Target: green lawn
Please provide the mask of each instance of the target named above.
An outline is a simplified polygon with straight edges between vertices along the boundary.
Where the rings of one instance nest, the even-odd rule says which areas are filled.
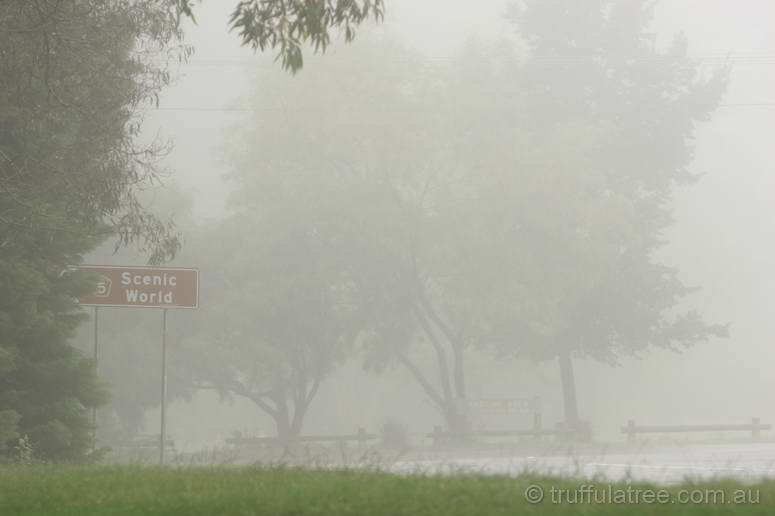
[[[605,504],[552,502],[551,490],[580,488],[586,482],[524,476],[517,478],[466,475],[454,476],[396,476],[378,473],[305,471],[294,469],[206,468],[164,469],[132,467],[48,467],[0,468],[0,516],[55,516],[124,515],[151,516],[348,515],[363,514],[386,515],[545,515],[577,514],[596,515],[717,515],[722,514],[775,515],[775,481],[744,486],[730,481],[670,487],[671,503],[625,503]],[[682,489],[691,497],[710,489],[714,494],[705,495],[716,499],[708,503],[681,503],[675,500]],[[542,503],[529,504],[524,491],[534,483],[545,491]],[[598,495],[623,496],[628,484],[615,484],[609,492],[607,484],[597,483]],[[741,488],[751,502],[759,491],[759,503],[729,503]],[[629,489],[661,489],[647,484],[639,484]],[[648,496],[648,491],[631,492],[629,496]],[[717,489],[722,490],[725,501],[721,501]]]

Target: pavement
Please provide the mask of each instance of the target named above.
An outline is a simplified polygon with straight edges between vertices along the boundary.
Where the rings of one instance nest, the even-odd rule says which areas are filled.
[[[449,450],[420,454],[397,461],[387,469],[400,473],[445,473],[466,472],[488,474],[515,475],[526,472],[552,475],[581,477],[606,481],[631,480],[670,484],[690,479],[695,480],[731,478],[749,483],[764,478],[775,478],[775,443],[764,442],[700,444],[680,443],[647,443],[620,445],[591,445],[563,448],[558,446],[531,450],[505,448],[464,453]]]

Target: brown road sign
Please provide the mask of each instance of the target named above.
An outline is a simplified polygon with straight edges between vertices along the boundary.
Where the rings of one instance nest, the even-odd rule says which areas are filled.
[[[199,273],[198,269],[157,267],[85,265],[78,268],[82,271],[98,276],[98,284],[95,292],[79,299],[81,305],[90,306],[137,307],[158,308],[184,308],[193,309],[198,307]]]

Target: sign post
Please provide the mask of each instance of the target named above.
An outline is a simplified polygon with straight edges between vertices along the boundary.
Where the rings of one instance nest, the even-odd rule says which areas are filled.
[[[97,371],[98,363],[98,352],[99,348],[98,344],[99,324],[99,306],[94,306],[94,323],[93,346],[94,346],[93,353],[93,358],[95,366],[95,372]],[[97,410],[96,406],[92,408],[92,430],[93,434],[92,451],[96,450],[97,417]]]
[[[161,413],[160,417],[161,421],[159,449],[159,461],[160,465],[164,465],[164,456],[166,441],[166,421],[167,399],[167,348],[166,344],[167,328],[167,311],[166,307],[163,311],[162,334],[162,370],[161,375],[162,379],[161,384]]]
[[[82,297],[79,301],[82,306],[94,306],[94,359],[96,364],[98,356],[98,311],[101,306],[114,307],[162,308],[161,406],[159,448],[159,462],[162,466],[165,460],[167,403],[167,310],[172,309],[198,309],[199,281],[199,269],[156,267],[87,265],[78,268],[83,272],[96,275],[98,279],[97,287],[94,292]],[[92,414],[96,442],[96,407]]]

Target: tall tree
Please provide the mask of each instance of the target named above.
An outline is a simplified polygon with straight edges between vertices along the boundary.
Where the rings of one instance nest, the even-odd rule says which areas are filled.
[[[194,388],[215,390],[223,394],[247,399],[275,422],[277,438],[287,443],[300,435],[306,415],[324,380],[353,346],[358,333],[354,312],[353,288],[345,273],[342,228],[348,222],[339,215],[347,200],[336,181],[311,169],[265,168],[257,164],[253,169],[243,171],[247,176],[258,175],[263,187],[235,200],[233,215],[191,243],[191,250],[209,272],[202,284],[203,305],[191,336],[185,342],[185,359]]]
[[[513,237],[526,245],[525,272],[519,278],[530,298],[517,303],[514,333],[508,346],[517,353],[558,361],[564,397],[566,423],[575,427],[579,421],[572,359],[583,356],[614,363],[620,355],[639,352],[651,345],[675,349],[726,333],[725,327],[705,324],[696,312],[680,310],[690,290],[679,280],[677,271],[658,262],[654,254],[663,245],[662,232],[671,224],[672,185],[691,183],[692,137],[696,123],[708,119],[726,88],[726,70],[703,75],[698,65],[687,57],[687,41],[678,35],[664,52],[659,50],[649,29],[654,2],[636,0],[625,2],[602,0],[580,3],[567,0],[527,0],[513,11],[513,21],[530,49],[514,83],[520,107],[517,129],[522,136],[520,166],[510,175],[514,190],[499,188],[501,195],[512,196]]]
[[[279,74],[262,74],[256,81],[258,93],[252,98],[256,117],[249,131],[241,131],[234,139],[231,155],[240,186],[239,199],[246,202],[275,189],[273,182],[298,181],[298,176],[310,179],[297,187],[314,192],[337,192],[341,201],[340,209],[325,216],[337,223],[343,264],[354,286],[363,346],[367,348],[367,366],[380,370],[392,364],[407,368],[450,427],[459,428],[466,426],[458,405],[465,392],[464,354],[471,342],[463,320],[464,305],[455,305],[452,276],[463,261],[450,254],[445,239],[454,237],[434,206],[435,191],[444,180],[451,162],[448,116],[459,107],[442,86],[447,79],[439,71],[423,66],[419,58],[387,41],[364,40],[354,49],[329,55],[323,63],[309,62],[303,75],[292,79]],[[470,128],[455,124],[456,137],[462,141]],[[298,209],[292,201],[284,206],[290,213]],[[430,366],[422,361],[428,353]]]
[[[91,432],[88,409],[105,400],[91,363],[74,350],[69,340],[82,316],[74,299],[92,286],[89,277],[61,273],[107,237],[114,236],[121,243],[138,242],[158,261],[173,254],[180,244],[167,223],[147,213],[136,198],[137,189],[158,177],[157,163],[165,149],[157,143],[142,147],[137,141],[143,109],[169,80],[165,54],[180,37],[175,8],[166,2],[104,2],[77,0],[8,1],[0,5],[0,243],[0,423],[1,436],[28,435],[39,458],[69,460],[81,457],[89,448]]]
[[[152,106],[162,87],[171,80],[165,53],[185,57],[191,49],[174,45],[183,36],[176,24],[175,10],[162,2],[142,2],[110,3],[48,0],[39,2],[11,1],[0,7],[2,48],[0,86],[0,179],[2,241],[11,245],[15,236],[31,231],[82,232],[99,237],[117,235],[120,243],[139,242],[157,262],[174,254],[180,244],[168,224],[145,211],[136,196],[139,187],[160,180],[159,160],[166,154],[167,146],[158,140],[146,145],[137,142],[145,109]]]

